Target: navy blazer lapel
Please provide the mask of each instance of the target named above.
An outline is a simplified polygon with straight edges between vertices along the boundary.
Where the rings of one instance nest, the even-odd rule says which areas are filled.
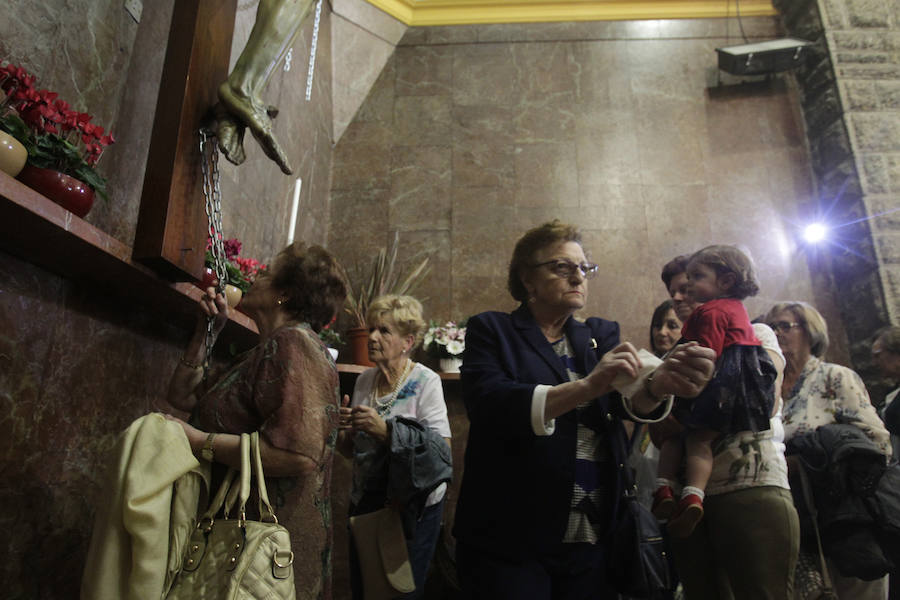
[[[566,325],[566,334],[572,347],[575,357],[576,366],[583,375],[587,375],[595,366],[599,360],[596,353],[597,341],[592,337],[590,328],[584,323],[571,317]]]
[[[512,322],[525,340],[546,363],[550,366],[557,375],[560,383],[567,382],[568,377],[559,358],[536,323],[524,303],[517,310],[512,313]]]

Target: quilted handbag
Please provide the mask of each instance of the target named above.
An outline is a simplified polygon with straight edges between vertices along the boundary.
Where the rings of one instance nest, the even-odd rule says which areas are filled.
[[[218,491],[191,536],[181,570],[166,597],[171,600],[246,600],[263,598],[275,600],[295,599],[293,568],[294,555],[291,549],[288,531],[278,523],[267,495],[259,448],[258,432],[241,435],[241,470],[230,469]],[[260,521],[246,520],[245,506],[250,494],[251,470],[255,475],[258,489]],[[237,506],[236,518],[228,518],[236,502]],[[224,506],[223,518],[216,517]]]

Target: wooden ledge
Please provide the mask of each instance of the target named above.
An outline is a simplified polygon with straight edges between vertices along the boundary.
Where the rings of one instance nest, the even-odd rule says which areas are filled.
[[[132,248],[93,226],[5,173],[0,172],[0,249],[72,281],[87,283],[89,287],[132,300],[159,313],[161,317],[172,317],[173,313],[182,321],[190,324],[202,291],[188,282],[172,283],[161,278],[148,268],[132,260]],[[241,350],[256,343],[258,331],[252,319],[237,311],[231,311],[229,322],[220,337],[220,343],[236,343]]]
[[[348,363],[337,363],[338,373],[359,374],[370,368],[371,367]],[[442,380],[443,381],[458,381],[460,378],[460,373],[453,373],[437,372]]]

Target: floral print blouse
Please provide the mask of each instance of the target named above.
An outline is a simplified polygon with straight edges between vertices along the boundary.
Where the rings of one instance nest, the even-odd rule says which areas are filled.
[[[889,458],[892,452],[888,433],[870,400],[868,393],[860,376],[851,369],[832,363],[827,363],[815,357],[810,357],[789,397],[785,399],[784,414],[785,440],[813,431],[820,426],[835,423],[851,424],[860,428],[878,447]]]

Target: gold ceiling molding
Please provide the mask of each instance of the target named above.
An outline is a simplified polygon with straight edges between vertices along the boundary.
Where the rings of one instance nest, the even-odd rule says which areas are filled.
[[[736,17],[736,2],[732,0],[543,0],[494,1],[488,2],[473,0],[366,0],[409,26],[467,25],[473,24],[613,20],[704,18]],[[771,16],[777,14],[770,0],[739,0],[740,16]]]

